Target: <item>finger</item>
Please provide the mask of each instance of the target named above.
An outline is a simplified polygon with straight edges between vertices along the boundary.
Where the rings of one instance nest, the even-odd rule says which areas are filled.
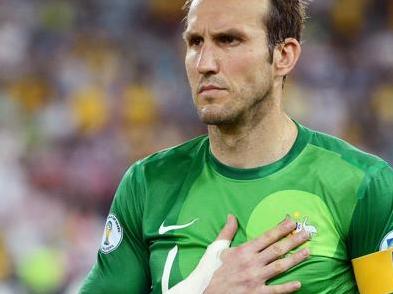
[[[296,223],[292,220],[288,218],[287,218],[277,226],[274,228],[266,232],[261,236],[251,241],[246,245],[250,247],[250,251],[251,250],[255,252],[259,252],[274,243],[288,235],[293,231],[296,229]]]
[[[301,232],[291,235],[271,245],[263,251],[259,253],[259,257],[261,264],[268,264],[277,259],[285,255],[290,251],[295,248],[303,244],[310,239],[309,233],[305,231],[301,231]]]
[[[281,294],[292,293],[298,291],[301,287],[301,283],[298,281],[294,281],[296,282],[290,282],[280,285],[266,286],[262,286],[260,291],[257,292],[259,293],[263,293],[267,294],[267,293],[271,294],[275,293],[276,294]]]
[[[310,253],[309,249],[303,249],[291,255],[281,259],[279,259],[262,268],[261,278],[266,281],[284,272],[300,263],[309,257]]]
[[[227,240],[231,241],[233,238],[236,232],[238,227],[236,218],[232,215],[228,215],[227,221],[225,225],[219,234],[216,239],[216,241],[221,240]]]

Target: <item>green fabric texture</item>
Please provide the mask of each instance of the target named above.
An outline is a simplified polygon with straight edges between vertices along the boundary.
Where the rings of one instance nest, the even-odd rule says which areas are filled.
[[[209,244],[213,242],[225,223],[228,214],[236,215],[240,226],[231,246],[238,246],[259,236],[289,215],[302,227],[312,232],[313,238],[304,245],[311,249],[311,258],[268,283],[275,284],[296,280],[301,280],[303,287],[298,293],[358,293],[350,261],[354,258],[378,251],[382,240],[393,228],[393,170],[388,164],[379,158],[363,152],[341,140],[309,129],[297,123],[299,133],[295,143],[289,153],[279,161],[263,167],[251,169],[237,169],[222,164],[210,153],[208,136],[198,137],[182,145],[162,151],[134,164],[126,173],[116,193],[110,213],[116,216],[125,232],[119,247],[109,253],[99,252],[97,261],[84,283],[81,293],[162,293],[162,289],[170,288],[187,277],[194,269]],[[172,225],[182,226],[171,230]],[[168,273],[163,278],[165,266]],[[170,252],[175,253],[172,261]]]

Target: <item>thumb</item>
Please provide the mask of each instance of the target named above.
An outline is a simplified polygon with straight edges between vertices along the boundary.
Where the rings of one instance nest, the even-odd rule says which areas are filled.
[[[216,241],[221,240],[226,240],[231,241],[233,238],[238,228],[238,226],[236,218],[232,215],[228,215],[227,221],[225,225],[219,234],[216,239]]]

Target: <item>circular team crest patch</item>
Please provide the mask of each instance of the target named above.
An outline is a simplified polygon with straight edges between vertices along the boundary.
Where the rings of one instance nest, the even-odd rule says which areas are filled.
[[[308,247],[315,256],[335,257],[337,253],[337,249],[340,242],[340,236],[336,229],[334,219],[325,203],[318,195],[299,190],[282,190],[269,195],[262,200],[258,205],[256,205],[249,218],[246,228],[247,239],[252,240],[256,238],[273,227],[287,216],[296,222],[296,228],[295,233],[305,230],[311,237],[310,241],[300,246],[299,248],[304,248]]]
[[[391,231],[385,236],[380,245],[380,251],[387,250],[385,249],[392,248],[393,246],[393,231]]]
[[[100,249],[102,253],[107,254],[115,250],[120,244],[122,240],[123,236],[123,230],[118,220],[115,215],[111,214],[107,217],[103,236]]]

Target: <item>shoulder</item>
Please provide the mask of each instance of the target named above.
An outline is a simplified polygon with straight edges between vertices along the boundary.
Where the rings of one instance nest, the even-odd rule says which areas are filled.
[[[198,153],[208,147],[208,136],[204,135],[195,138],[176,146],[161,150],[139,161],[138,160],[138,164],[144,166],[144,167],[151,166],[158,168],[162,165],[170,163],[174,163],[178,164],[184,161],[188,161],[193,159]]]
[[[381,158],[377,156],[362,150],[339,138],[317,131],[304,127],[310,134],[310,138],[308,144],[315,148],[320,154],[324,154],[326,157],[331,159],[335,158],[334,162],[341,162],[342,164],[361,171],[366,174],[372,174],[382,169],[390,168],[389,164]]]
[[[176,146],[161,150],[135,162],[128,170],[126,174],[130,175],[134,174],[146,177],[147,176],[159,176],[163,179],[166,175],[175,174],[180,175],[179,173],[183,170],[187,170],[193,162],[201,158],[205,152],[209,147],[208,135],[202,135]]]

